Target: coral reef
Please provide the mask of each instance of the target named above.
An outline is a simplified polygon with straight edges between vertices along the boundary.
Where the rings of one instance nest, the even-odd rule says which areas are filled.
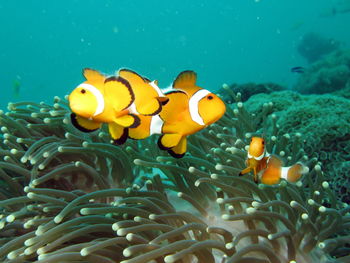
[[[321,94],[325,93],[334,92],[345,88],[350,85],[350,50],[337,50],[318,61],[310,65],[300,77],[298,81],[293,89],[303,94]]]
[[[326,178],[337,193],[340,199],[344,202],[350,203],[350,179],[348,175],[350,168],[349,158],[350,154],[350,114],[348,110],[350,107],[350,100],[337,96],[327,94],[321,95],[303,95],[290,91],[271,93],[270,95],[260,94],[253,97],[245,104],[252,112],[257,114],[264,109],[264,102],[269,100],[273,103],[272,106],[274,114],[278,117],[278,135],[281,136],[286,133],[295,134],[301,134],[303,141],[303,148],[308,157],[315,157],[323,163],[323,168]],[[274,133],[273,129],[267,127],[265,130],[266,134],[270,134]],[[261,123],[265,120],[261,119]]]
[[[303,149],[303,137],[299,135],[280,134],[276,116],[272,115],[273,105],[268,103],[254,116],[248,112],[239,95],[235,95],[234,100],[239,102],[216,124],[189,138],[189,154],[179,160],[165,155],[157,149],[154,137],[144,141],[129,141],[123,148],[111,145],[106,132],[84,134],[74,130],[68,122],[66,101],[56,97],[54,105],[26,103],[9,104],[9,112],[0,114],[1,130],[4,138],[0,148],[5,160],[0,163],[0,180],[7,184],[6,191],[1,189],[0,214],[0,261],[5,262],[120,262],[124,263],[163,262],[241,263],[246,262],[349,262],[349,215],[350,207],[338,201],[331,190],[323,172],[321,163],[315,158],[308,158]],[[238,173],[244,166],[247,145],[251,136],[263,132],[261,127],[271,121],[271,135],[267,139],[267,148],[269,152],[285,157],[287,165],[300,159],[311,168],[310,173],[295,185],[284,182],[274,186],[256,185],[250,176],[238,177]]]
[[[218,94],[226,103],[231,104],[235,102],[234,97],[235,99],[235,94],[240,93],[240,100],[243,102],[247,101],[250,97],[256,94],[263,93],[268,94],[275,91],[281,91],[286,89],[282,86],[278,84],[274,83],[270,82],[272,83],[264,83],[258,84],[254,83],[236,84],[229,85],[225,84],[223,86],[220,90],[219,88]]]
[[[339,42],[334,40],[335,39],[326,38],[319,34],[312,32],[308,32],[310,33],[307,33],[303,36],[298,44],[297,49],[298,53],[308,61],[308,63],[312,63],[322,58],[323,56],[328,54],[336,50],[340,47],[340,43]]]

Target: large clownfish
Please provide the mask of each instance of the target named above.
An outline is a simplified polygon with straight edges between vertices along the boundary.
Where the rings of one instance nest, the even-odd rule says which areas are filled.
[[[283,167],[283,161],[276,156],[271,155],[266,151],[264,138],[259,137],[252,137],[251,143],[250,143],[246,161],[247,167],[239,173],[240,176],[253,171],[254,175],[254,180],[257,184],[260,178],[261,183],[270,185],[279,183],[280,179],[284,179],[290,182],[294,182],[298,181],[303,174],[307,173],[309,169],[303,164],[299,162],[291,166],[287,167]]]
[[[225,112],[226,108],[224,103],[219,97],[207,90],[201,88],[196,85],[196,81],[197,77],[195,72],[191,71],[184,71],[178,75],[173,83],[171,91],[165,94],[169,100],[167,104],[163,106],[162,111],[157,115],[151,116],[140,116],[141,122],[139,126],[135,128],[129,128],[129,137],[135,139],[143,139],[153,134],[161,134],[158,144],[161,149],[166,150],[174,157],[179,158],[183,157],[187,149],[187,136],[201,130],[220,119]]]
[[[79,85],[69,96],[69,105],[73,113],[71,116],[72,123],[75,127],[84,132],[91,132],[96,130],[101,127],[102,123],[108,123],[109,132],[115,143],[119,144],[124,143],[128,136],[125,132],[125,128],[135,128],[141,123],[138,114],[144,114],[148,115],[157,114],[161,109],[162,103],[168,100],[163,95],[158,93],[154,86],[149,83],[134,72],[126,70],[121,70],[123,76],[114,76],[108,77],[95,70],[89,69],[84,69],[83,74],[86,79],[86,81]],[[133,80],[135,79],[142,79],[138,82]],[[132,82],[133,86],[130,84],[129,80]],[[142,100],[138,99],[142,96]]]

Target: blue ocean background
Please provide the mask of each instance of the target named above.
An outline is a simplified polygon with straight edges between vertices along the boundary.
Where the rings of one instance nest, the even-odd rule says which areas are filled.
[[[198,72],[198,84],[212,91],[218,90],[225,83],[265,82],[270,81],[292,87],[299,75],[289,72],[292,66],[307,66],[305,59],[298,54],[296,47],[303,35],[309,32],[315,32],[341,42],[343,47],[348,47],[350,43],[350,13],[331,15],[327,15],[337,1],[317,0],[265,0],[205,1],[201,0],[187,1],[169,1],[153,0],[149,1],[65,0],[61,1],[27,0],[18,1],[10,0],[0,0],[0,85],[1,89],[0,108],[4,109],[8,102],[26,100],[51,102],[53,96],[63,96],[73,90],[83,79],[81,73],[83,68],[90,67],[111,74],[120,67],[130,68],[152,79],[158,79],[162,88],[167,87],[180,71],[190,69]],[[14,84],[17,80],[20,84],[19,96],[14,93]]]

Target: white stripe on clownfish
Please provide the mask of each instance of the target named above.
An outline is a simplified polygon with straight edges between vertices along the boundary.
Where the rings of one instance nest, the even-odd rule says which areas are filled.
[[[247,156],[248,158],[252,158],[259,161],[263,159],[265,157],[269,157],[270,155],[268,152],[264,151],[261,155],[257,157],[253,156],[250,154],[249,155],[249,150]]]
[[[150,84],[156,91],[159,97],[163,97],[165,96],[161,90],[155,82],[156,81],[151,81],[153,82],[149,82],[149,86]]]
[[[100,114],[104,111],[105,105],[104,98],[101,92],[97,88],[92,85],[85,83],[83,83],[78,86],[79,87],[85,89],[91,92],[95,97],[97,101],[97,106],[94,114],[92,115],[95,116]]]
[[[210,93],[209,91],[204,89],[200,89],[192,95],[189,101],[189,110],[191,117],[192,120],[198,124],[202,126],[206,125],[205,124],[202,118],[199,113],[198,105],[200,100]]]
[[[152,116],[151,120],[150,129],[150,135],[156,134],[160,134],[162,133],[162,129],[164,122],[160,117],[158,114],[153,116]]]
[[[128,107],[129,112],[133,114],[139,114],[137,110],[136,111],[136,106],[134,102]]]

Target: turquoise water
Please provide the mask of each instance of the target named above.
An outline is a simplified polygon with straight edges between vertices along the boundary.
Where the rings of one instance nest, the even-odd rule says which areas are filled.
[[[264,262],[333,263],[350,261],[350,99],[350,0],[225,0],[221,1],[41,0],[0,0],[0,109],[4,109],[9,102],[24,101],[10,104],[5,114],[0,110],[0,262],[96,262],[143,263],[148,262],[211,263]],[[93,72],[86,70],[86,77],[92,85],[77,86],[83,81],[82,71],[86,67],[110,74],[125,66],[151,79],[157,79],[161,88],[167,88],[179,73],[191,69],[198,74],[197,84],[218,94],[226,103],[205,90],[192,88],[195,76],[190,70],[177,77],[176,87],[185,90],[150,102],[156,95],[148,96],[127,72],[119,71],[120,79],[108,79],[103,85],[105,93],[91,79]],[[65,100],[52,97],[70,94],[70,109]]]
[[[95,68],[107,73],[112,73],[120,67],[129,67],[150,78],[159,80],[161,87],[167,87],[181,70],[192,69],[198,73],[200,85],[213,91],[217,90],[223,84],[272,81],[291,87],[299,76],[290,72],[290,68],[296,66],[307,66],[305,59],[298,54],[296,47],[304,33],[314,32],[341,42],[344,47],[349,46],[350,38],[347,27],[350,23],[350,13],[332,14],[331,10],[337,7],[339,1],[311,0],[307,1],[299,0],[268,0],[255,1],[251,0],[219,1],[108,1],[102,0],[76,1],[2,0],[0,4],[0,83],[1,91],[0,108],[4,108],[9,101],[24,100],[50,100],[54,95],[62,96],[68,93],[82,81],[81,70],[85,67]],[[14,83],[18,79],[20,83],[19,95],[14,92]]]

